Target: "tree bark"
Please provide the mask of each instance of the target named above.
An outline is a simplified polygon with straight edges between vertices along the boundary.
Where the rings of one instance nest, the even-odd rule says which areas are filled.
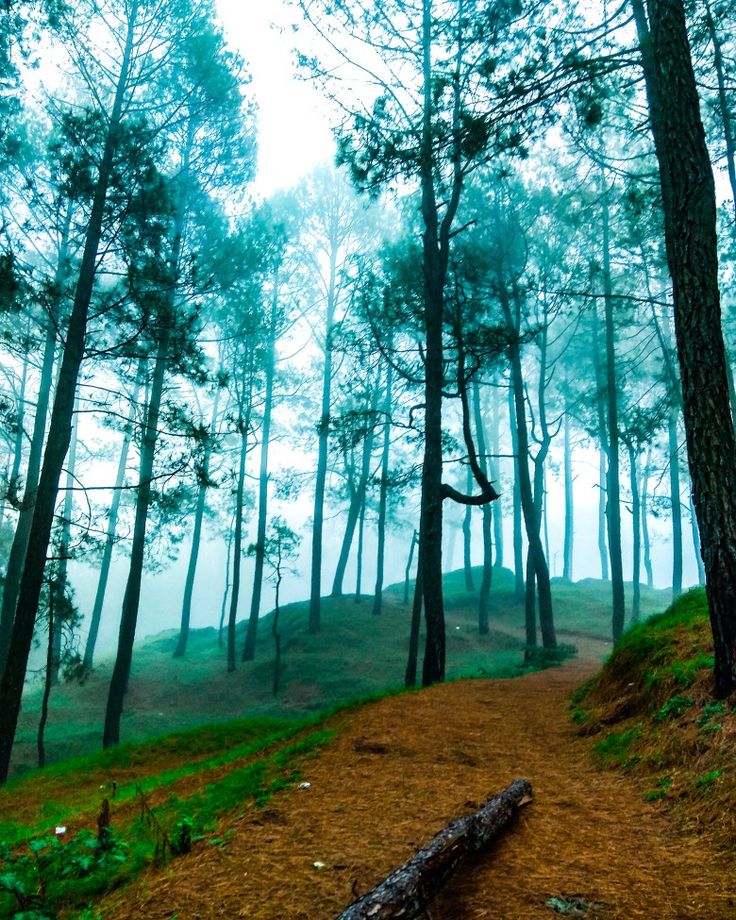
[[[514,471],[514,476],[512,500],[513,504],[513,544],[515,587],[515,596],[517,600],[525,600],[525,574],[523,548],[522,515],[519,463],[519,448],[517,430],[515,419],[515,410],[513,381],[509,383],[509,420],[511,435]]]
[[[612,604],[612,635],[614,643],[621,637],[625,624],[625,596],[622,555],[621,528],[620,472],[618,413],[618,386],[615,347],[615,329],[611,271],[609,197],[605,174],[602,173],[603,272],[605,321],[606,388],[607,466],[606,488],[608,504],[606,508],[608,545],[611,570]]]
[[[669,473],[670,487],[673,561],[672,578],[672,596],[674,601],[682,592],[683,570],[683,549],[682,516],[680,485],[679,454],[679,442],[677,424],[679,414],[677,404],[672,404],[668,420]]]
[[[428,916],[431,902],[442,886],[457,869],[472,855],[487,847],[511,823],[519,808],[531,800],[532,788],[527,780],[517,780],[500,793],[488,799],[480,809],[472,814],[453,820],[413,857],[339,915],[338,920],[391,920],[396,917],[405,920],[417,920]]]
[[[129,679],[140,602],[148,513],[149,509],[156,445],[158,437],[158,424],[169,352],[170,331],[173,317],[168,316],[164,318],[164,328],[160,331],[144,428],[142,434],[139,476],[129,570],[123,601],[116,658],[109,688],[103,736],[103,748],[119,743],[123,703]]]
[[[465,510],[462,526],[463,542],[463,566],[465,587],[466,591],[471,593],[475,592],[475,587],[472,570],[472,506],[468,505]],[[472,471],[468,466],[466,481],[466,490],[468,493],[472,490],[473,484],[473,478]]]
[[[641,500],[641,518],[643,553],[644,568],[646,573],[647,585],[651,590],[654,586],[653,571],[651,559],[651,549],[648,524],[648,497],[649,483],[651,472],[651,460],[652,450],[651,443],[648,447],[644,469],[642,475]]]
[[[648,0],[648,18],[642,0],[631,0],[638,33],[654,144],[659,166],[663,200],[666,252],[673,285],[676,339],[683,394],[683,411],[694,502],[701,540],[712,633],[714,637],[716,694],[722,698],[736,688],[736,442],[730,411],[718,281],[715,187],[701,116],[682,0]]]
[[[632,532],[633,536],[632,549],[632,574],[633,588],[632,611],[632,623],[638,622],[640,615],[641,550],[641,503],[639,489],[639,457],[633,445],[629,444],[628,448],[630,475],[630,481],[632,497]]]
[[[311,574],[309,616],[309,633],[318,633],[321,626],[321,585],[325,491],[326,487],[331,406],[332,366],[333,340],[337,293],[337,243],[334,239],[331,246],[325,325],[325,338],[321,410],[318,432],[318,453],[316,477],[312,535]]]
[[[209,435],[203,451],[202,462],[198,477],[198,490],[195,511],[191,547],[187,570],[180,622],[180,630],[173,657],[185,657],[188,640],[191,617],[191,607],[199,553],[204,516],[209,485],[209,470],[212,447],[217,433],[219,392],[218,387],[213,400],[212,413]]]
[[[119,510],[125,478],[129,450],[133,432],[138,397],[145,367],[145,362],[141,361],[130,403],[130,407],[123,438],[119,459],[114,489],[109,513],[105,544],[100,564],[99,576],[84,655],[84,665],[88,668],[92,668],[109,576],[113,551],[116,539]]]
[[[382,610],[387,514],[388,504],[391,437],[391,421],[393,390],[393,367],[388,363],[385,388],[383,444],[382,448],[378,519],[377,526],[377,544],[376,579],[372,612],[376,615],[380,615]]]
[[[279,275],[276,269],[273,283],[274,285],[268,334],[265,365],[265,387],[260,458],[257,531],[256,536],[253,585],[250,610],[242,661],[254,660],[255,655],[258,621],[260,612],[265,556],[266,532],[268,513],[269,454],[274,396],[274,387],[276,364],[276,342],[278,314]]]
[[[66,337],[28,541],[9,651],[0,689],[0,784],[7,778],[28,660],[37,613],[61,472],[71,437],[71,423],[80,367],[84,354],[88,314],[97,267],[97,257],[101,238],[104,213],[122,116],[134,40],[134,32],[138,10],[138,0],[132,0],[128,13],[128,26],[115,95],[99,166],[76,289]]]
[[[498,484],[498,492],[503,493],[503,486],[501,472],[500,447],[500,407],[499,388],[498,384],[494,383],[492,390],[491,451],[492,457],[489,462],[489,467],[492,476]],[[493,510],[494,569],[503,569],[504,559],[503,510],[502,501],[498,500]]]
[[[492,581],[493,552],[492,541],[492,513],[490,504],[483,504],[482,509],[482,532],[483,552],[482,575],[479,593],[478,622],[480,635],[486,635],[489,631],[489,599]],[[478,382],[473,381],[473,401],[476,435],[479,457],[479,462],[485,476],[489,476],[489,469],[486,454],[486,442],[481,410],[480,389]]]
[[[570,414],[566,404],[564,420],[564,489],[565,511],[563,557],[563,579],[567,581],[573,581],[574,520],[573,476],[572,467],[572,452]]]
[[[20,583],[29,537],[40,471],[49,405],[52,388],[56,348],[56,325],[62,286],[68,271],[68,256],[71,219],[71,207],[68,207],[62,231],[54,282],[54,294],[52,311],[46,320],[45,336],[37,401],[26,472],[23,498],[7,563],[0,613],[0,676],[3,672],[12,630]]]

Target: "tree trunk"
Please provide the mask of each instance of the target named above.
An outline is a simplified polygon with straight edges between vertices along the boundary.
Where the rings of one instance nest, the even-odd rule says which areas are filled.
[[[683,566],[683,546],[679,459],[679,442],[677,429],[678,411],[677,406],[673,404],[670,409],[668,425],[669,471],[671,507],[672,541],[673,551],[672,597],[674,601],[682,592]]]
[[[513,505],[513,544],[515,587],[515,598],[520,601],[525,599],[525,574],[523,549],[522,514],[519,463],[520,456],[515,416],[513,383],[509,383],[509,421],[511,436],[514,470],[513,493],[512,497]]]
[[[497,491],[502,492],[503,484],[501,474],[500,445],[500,409],[499,386],[495,383],[492,388],[492,398],[491,449],[492,457],[489,462],[489,468],[491,473],[498,485]],[[494,532],[494,569],[503,569],[504,559],[503,514],[502,501],[498,500],[494,508],[492,516]]]
[[[222,636],[227,605],[227,601],[231,586],[230,579],[232,548],[233,542],[234,520],[231,524],[227,539],[225,587],[223,593],[221,604],[218,632],[218,644],[221,649],[222,646]]]
[[[659,165],[664,209],[667,258],[673,285],[676,338],[683,394],[683,411],[694,502],[701,540],[712,631],[714,637],[716,694],[722,698],[736,688],[736,442],[730,411],[718,281],[715,190],[712,171],[705,140],[682,0],[649,0],[649,22],[642,0],[631,0],[639,37],[654,143]]]
[[[570,415],[566,404],[564,420],[564,494],[565,508],[564,531],[563,564],[563,579],[567,581],[573,581],[574,520],[573,477]]]
[[[336,275],[337,255],[335,243],[331,248],[325,327],[325,340],[322,391],[321,412],[318,430],[318,449],[312,535],[311,575],[309,617],[309,631],[314,634],[320,631],[321,580],[325,491],[327,474],[331,401],[333,336],[336,306]]]
[[[515,321],[505,287],[501,285],[499,291],[509,333],[509,359],[511,367],[516,439],[518,448],[517,465],[522,510],[527,534],[529,551],[534,568],[539,606],[539,615],[544,648],[556,648],[550,579],[541,539],[540,529],[541,521],[536,505],[529,469],[529,447],[524,386],[519,343],[519,307],[515,308],[518,316]]]
[[[45,730],[48,718],[49,704],[53,682],[53,676],[55,656],[55,639],[54,600],[55,586],[49,583],[48,623],[47,646],[46,667],[45,671],[41,710],[37,734],[37,753],[38,767],[43,768],[46,762],[45,739]]]
[[[342,596],[344,576],[346,571],[356,527],[365,504],[367,488],[371,475],[371,465],[375,432],[373,422],[378,406],[378,402],[380,395],[380,389],[377,384],[373,390],[370,409],[371,417],[371,426],[364,437],[360,471],[357,486],[352,491],[345,530],[332,587],[331,596],[336,597]],[[355,479],[351,474],[351,483]]]
[[[648,446],[645,466],[642,476],[641,499],[641,519],[643,554],[643,559],[647,580],[647,585],[651,590],[654,586],[653,571],[651,559],[651,549],[648,525],[648,493],[651,470],[651,461],[652,449],[651,444]]]
[[[528,658],[530,649],[535,648],[537,644],[536,607],[536,584],[534,564],[531,551],[528,547],[526,559],[526,573],[524,607],[525,607],[525,641],[526,645],[525,660],[525,664]]]
[[[103,748],[119,743],[123,702],[129,680],[139,608],[148,516],[156,445],[158,437],[158,423],[169,351],[170,331],[174,318],[168,315],[164,319],[164,328],[160,331],[152,378],[150,395],[141,442],[139,477],[129,570],[123,601],[116,658],[108,693],[103,739]]]
[[[442,886],[455,871],[474,854],[490,845],[511,822],[519,808],[531,800],[532,790],[528,780],[517,780],[499,794],[489,798],[479,810],[472,814],[453,820],[411,859],[393,872],[384,880],[340,914],[338,920],[391,920],[396,917],[405,920],[417,920],[428,917],[431,902]]]
[[[232,584],[229,610],[227,640],[227,669],[230,673],[236,670],[236,656],[235,641],[236,623],[241,577],[242,555],[243,504],[246,467],[248,428],[241,419],[240,431],[241,442],[236,493],[236,502],[233,539]]]
[[[209,471],[212,446],[217,434],[219,391],[218,387],[213,400],[212,413],[209,436],[204,448],[201,468],[198,472],[198,491],[194,519],[192,541],[185,582],[180,623],[180,630],[176,647],[173,654],[175,658],[182,657],[186,654],[190,625],[192,600],[201,540],[202,528],[209,485]]]
[[[612,601],[612,635],[614,643],[621,637],[625,624],[625,594],[623,570],[621,530],[620,473],[618,414],[618,389],[615,347],[615,330],[610,257],[610,234],[609,195],[604,172],[601,177],[602,186],[603,248],[603,274],[605,317],[606,391],[607,465],[606,489],[607,493],[607,531],[611,573]]]
[[[277,332],[279,279],[277,270],[274,279],[274,285],[265,364],[265,389],[262,426],[259,477],[258,514],[255,552],[253,586],[248,624],[242,658],[243,661],[253,660],[255,655],[258,621],[260,612],[265,556],[266,532],[268,511],[269,453],[273,407],[273,396],[276,362],[276,336]]]
[[[7,779],[11,755],[41,590],[61,472],[71,437],[71,423],[80,367],[84,354],[88,313],[97,267],[97,260],[108,188],[117,144],[132,52],[138,0],[132,0],[128,13],[128,27],[112,111],[110,115],[93,198],[75,295],[68,326],[33,515],[20,585],[12,636],[0,690],[0,784]]]
[[[360,603],[362,594],[362,584],[363,562],[366,503],[366,495],[364,490],[360,511],[358,526],[358,541],[356,559],[356,578],[355,603]]]
[[[71,216],[71,207],[68,207],[62,231],[54,282],[54,296],[49,316],[46,321],[45,336],[37,401],[26,472],[23,498],[7,563],[0,612],[0,676],[3,672],[11,635],[20,583],[29,537],[41,464],[50,396],[52,389],[56,347],[56,325],[61,288],[68,272],[68,257]]]
[[[692,496],[692,491],[690,491],[689,498],[689,508],[693,543],[695,559],[698,573],[698,584],[703,587],[706,581],[705,574],[701,551],[700,540],[695,512]]]
[[[388,363],[385,388],[384,421],[378,518],[377,527],[377,548],[376,579],[372,613],[379,616],[382,610],[387,513],[388,501],[391,436],[391,420],[393,389],[393,367]]]
[[[25,428],[25,416],[27,383],[29,362],[28,341],[28,335],[26,331],[25,340],[26,344],[22,362],[20,385],[17,398],[16,429],[12,454],[13,458],[9,475],[8,488],[9,494],[13,496],[17,495],[17,487],[20,475],[20,471],[23,455]]]
[[[634,446],[630,444],[628,448],[630,473],[630,481],[632,497],[632,527],[633,541],[632,545],[633,569],[632,577],[633,583],[632,618],[632,623],[638,622],[640,615],[641,551],[641,504],[639,490],[639,458]]]
[[[472,506],[468,505],[465,510],[462,526],[463,540],[463,564],[465,588],[467,592],[473,593],[475,588],[472,570]],[[472,471],[469,466],[467,470],[466,490],[469,494],[473,487],[473,476]]]
[[[489,599],[492,581],[493,554],[492,539],[492,513],[490,504],[483,504],[482,509],[482,529],[483,551],[482,577],[479,595],[479,634],[484,635],[489,633]],[[476,434],[480,465],[485,475],[489,476],[489,467],[487,459],[486,444],[481,408],[479,383],[473,381],[473,400]]]
[[[135,419],[138,397],[146,363],[141,360],[130,402],[130,407],[123,438],[112,499],[108,519],[105,544],[101,561],[98,581],[84,656],[84,667],[92,668],[111,565],[112,555],[116,539],[118,514],[124,485],[129,451]]]
[[[56,577],[53,581],[59,598],[63,598],[67,594],[68,561],[70,552],[71,534],[71,525],[74,502],[74,494],[75,472],[78,437],[79,416],[75,413],[68,457],[66,463],[67,467],[66,486],[60,529],[59,556]],[[63,620],[60,620],[54,632],[54,640],[51,679],[52,685],[56,686],[59,682],[59,670],[61,665],[62,647]]]
[[[605,449],[601,447],[599,454],[598,512],[598,546],[601,568],[601,579],[605,581],[609,580],[609,571],[608,550],[606,538],[606,466],[607,466]]]
[[[417,679],[417,671],[419,644],[423,602],[421,554],[421,544],[417,535],[418,556],[417,573],[413,598],[407,664],[405,671],[405,687],[416,687]]]
[[[415,548],[418,544],[418,533],[415,529],[413,532],[405,573],[403,603],[408,604],[409,589],[411,569]]]

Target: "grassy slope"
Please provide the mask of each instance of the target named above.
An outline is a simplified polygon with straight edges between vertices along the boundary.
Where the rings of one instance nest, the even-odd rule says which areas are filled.
[[[283,676],[278,697],[272,695],[273,662],[272,615],[261,618],[256,659],[228,675],[215,629],[193,630],[186,659],[172,659],[176,636],[173,630],[137,644],[122,728],[123,740],[140,740],[218,720],[252,717],[301,717],[345,700],[402,686],[407,648],[409,609],[401,603],[402,587],[387,588],[383,616],[373,618],[369,598],[356,605],[354,596],[323,600],[323,631],[314,637],[307,630],[307,603],[294,603],[282,609]],[[462,571],[445,575],[447,617],[447,676],[514,676],[523,672],[523,647],[519,630],[523,623],[523,609],[513,598],[513,579],[508,570],[494,573],[491,606],[491,633],[481,638],[476,627],[475,596],[465,591]],[[67,685],[54,689],[46,736],[48,762],[99,749],[111,660],[102,661],[85,686]],[[610,585],[590,580],[569,584],[556,580],[553,585],[559,629],[607,639],[610,631]],[[39,704],[37,691],[27,694],[14,760],[21,771],[35,765],[35,737]],[[663,609],[665,591],[643,591],[644,612]],[[238,624],[238,649],[242,643],[244,624]],[[561,642],[575,642],[574,637],[561,636]],[[476,585],[480,580],[480,571],[475,569]]]
[[[720,702],[713,699],[712,648],[704,590],[689,591],[664,613],[628,631],[600,673],[578,692],[573,702],[573,717],[582,732],[600,737],[595,748],[603,766],[624,770],[643,780],[647,800],[662,803],[712,837],[721,846],[736,847],[736,696]]]

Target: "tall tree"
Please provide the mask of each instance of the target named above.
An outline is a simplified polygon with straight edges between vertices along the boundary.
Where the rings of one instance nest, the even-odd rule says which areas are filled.
[[[703,128],[682,0],[650,0],[646,8],[642,0],[631,0],[638,34],[654,145],[658,161],[663,204],[667,259],[673,284],[676,340],[683,392],[683,411],[694,502],[699,527],[715,653],[714,671],[717,695],[725,696],[736,687],[736,441],[731,417],[719,293],[714,181]]]

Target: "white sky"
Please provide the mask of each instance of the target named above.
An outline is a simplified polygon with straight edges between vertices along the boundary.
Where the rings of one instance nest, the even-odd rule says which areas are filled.
[[[258,169],[256,188],[258,194],[266,196],[278,189],[290,187],[319,163],[332,158],[334,149],[327,108],[314,85],[298,78],[292,50],[295,38],[291,26],[296,21],[294,15],[281,0],[216,0],[228,43],[244,57],[252,76],[251,90],[258,103]]]

